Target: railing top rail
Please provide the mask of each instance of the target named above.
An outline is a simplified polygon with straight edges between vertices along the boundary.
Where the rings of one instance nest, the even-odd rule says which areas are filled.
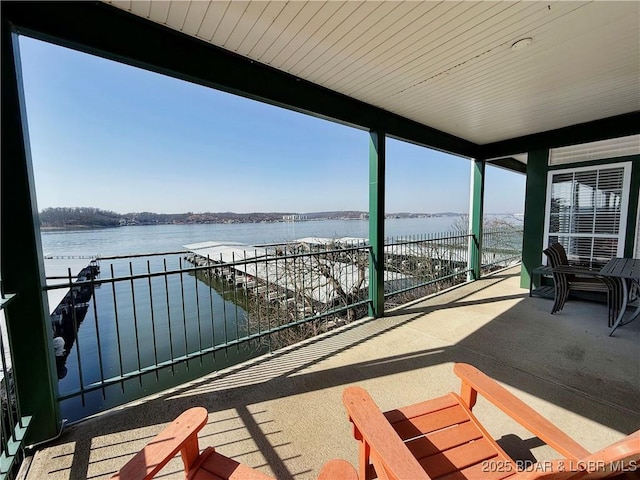
[[[122,255],[99,256],[94,257],[98,260],[111,260],[133,258],[140,258],[156,256],[173,255],[192,253],[188,250],[180,250],[178,251],[161,252],[153,253],[130,254]]]
[[[388,238],[385,242],[385,246],[403,244],[415,244],[427,242],[458,239],[466,238],[472,235],[470,233],[458,232],[447,232],[443,234],[446,236],[429,236],[417,239]]]

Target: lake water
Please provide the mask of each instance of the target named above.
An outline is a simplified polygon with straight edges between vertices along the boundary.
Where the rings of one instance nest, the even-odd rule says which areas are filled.
[[[326,220],[320,221],[263,223],[129,226],[114,228],[80,230],[46,231],[42,232],[43,253],[53,255],[73,255],[102,256],[136,254],[183,250],[182,245],[207,241],[229,241],[245,243],[251,245],[274,243],[282,243],[305,237],[357,237],[368,238],[368,220]],[[389,219],[385,221],[385,236],[390,237],[406,236],[450,231],[457,217],[451,216],[407,219]]]

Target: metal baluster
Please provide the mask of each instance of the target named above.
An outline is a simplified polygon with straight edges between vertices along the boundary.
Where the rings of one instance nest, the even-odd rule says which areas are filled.
[[[306,307],[307,299],[306,295],[305,280],[306,275],[304,258],[309,258],[311,265],[311,259],[309,254],[307,254],[301,257],[302,261],[302,272],[301,285],[303,305],[303,319],[307,319]]]
[[[104,378],[104,373],[102,356],[100,335],[98,317],[97,303],[97,299],[95,293],[95,283],[94,272],[92,269],[91,280],[91,297],[93,301],[94,320],[95,326],[97,345],[98,358],[99,360],[100,376],[102,387],[102,395],[103,399],[106,399],[106,390],[104,386],[105,376]]]
[[[68,270],[69,291],[71,302],[71,315],[73,326],[73,331],[75,335],[76,349],[76,354],[78,367],[78,371],[81,394],[81,402],[83,407],[86,405],[84,389],[84,381],[82,371],[82,364],[80,350],[79,330],[77,322],[77,318],[72,277],[71,269],[69,267]]]
[[[173,361],[175,357],[174,354],[174,345],[172,332],[171,319],[171,313],[169,291],[168,282],[167,267],[166,258],[163,259],[165,289],[167,310],[167,320],[169,340],[170,353],[171,367],[171,372],[173,377],[175,374],[175,367]]]
[[[187,325],[186,320],[186,308],[184,291],[183,272],[182,258],[179,258],[179,274],[181,294],[181,299],[182,313],[184,332],[185,356],[186,358],[189,354],[188,345]],[[185,362],[187,371],[189,371],[189,364],[188,360]]]
[[[123,376],[124,374],[122,352],[122,346],[119,325],[119,320],[117,302],[117,296],[116,292],[115,281],[111,282],[114,305],[114,317],[116,329],[117,342],[118,346],[118,353],[120,372],[120,376],[121,380],[120,384],[122,393],[124,393],[124,380]],[[111,279],[115,279],[113,264],[113,262],[110,266]]]
[[[221,293],[223,308],[223,320],[225,340],[225,346],[228,346],[228,335],[227,314],[226,309],[225,288],[224,273],[222,253],[220,253],[220,260],[219,265],[222,265],[220,270],[223,274],[221,284],[222,282],[222,293]],[[229,349],[225,348],[225,358],[229,359],[228,358],[228,350]]]
[[[202,365],[202,356],[201,354],[203,350],[202,343],[201,319],[200,310],[199,292],[198,285],[199,281],[197,277],[198,271],[202,272],[204,270],[199,270],[196,268],[194,272],[195,291],[196,305],[196,315],[198,326],[198,331],[199,359],[201,367]]]
[[[238,321],[238,311],[236,291],[234,287],[233,291],[235,322],[234,320],[235,325],[236,337],[235,336],[236,344],[236,348],[237,352],[240,352],[240,342],[237,341],[240,339]],[[233,279],[236,273],[231,273],[231,269],[235,270],[235,252],[232,251],[232,263],[233,267],[230,267],[229,274]],[[235,279],[233,283],[235,286]]]
[[[286,301],[286,289],[281,296],[280,292],[282,291],[282,279],[279,275],[278,268],[280,261],[279,257],[276,250],[275,255],[275,275],[277,284],[276,287],[278,294],[276,302],[276,307],[274,323],[277,325],[281,323],[282,307],[281,303],[283,296]],[[272,322],[271,315],[267,315],[267,331],[270,331],[272,327]],[[272,347],[271,342],[271,335],[268,335],[269,352],[271,352]]]
[[[267,305],[269,300],[269,267],[268,254],[266,254],[264,262],[265,277],[265,281],[267,284],[267,288],[266,292],[267,298]],[[256,315],[258,322],[258,335],[262,330],[262,326],[260,310],[260,300],[256,296]],[[247,333],[251,335],[249,319],[251,314],[250,310],[247,314]],[[256,275],[258,272],[258,251],[254,249],[253,253],[256,260]],[[247,257],[247,253],[245,250],[244,259],[246,263]]]
[[[7,398],[7,413],[9,421],[8,432],[4,430],[4,419],[0,419],[0,423],[2,424],[2,452],[8,452],[9,436],[15,440],[15,416],[17,414],[19,419],[20,417],[16,411],[15,415],[12,408],[9,370],[7,366],[6,355],[4,347],[4,342],[2,339],[2,333],[0,329],[0,354],[2,365],[3,377],[1,381],[4,385]],[[18,403],[16,400],[16,407],[18,407]],[[2,414],[1,409],[0,414]]]
[[[212,343],[212,351],[214,363],[215,363],[216,350],[215,333],[215,329],[213,296],[212,292],[213,288],[213,277],[212,279],[213,270],[211,267],[211,263],[209,255],[207,255],[207,260],[209,288],[208,290],[209,292],[210,316],[211,321]]]
[[[154,365],[157,367],[158,365],[157,341],[156,338],[155,313],[153,298],[153,294],[151,276],[150,262],[151,261],[147,260],[147,272],[149,275],[148,279],[149,295],[150,304],[151,322],[153,340],[154,358]],[[160,380],[159,379],[159,369],[157,368],[155,370],[156,381]]]
[[[133,273],[132,262],[129,262],[130,284],[131,290],[132,304],[132,308],[134,324],[134,328],[136,347],[137,361],[138,371],[138,375],[140,386],[142,386],[142,377],[141,356],[139,340],[139,335],[137,317],[137,309],[136,304],[135,289],[133,277]]]
[[[279,320],[276,324],[276,328],[280,323],[289,323],[290,315],[289,309],[290,309],[289,295],[290,289],[289,290],[288,280],[290,276],[290,272],[289,257],[286,250],[286,246],[285,245],[284,260],[284,273],[285,295],[285,301],[284,308],[285,312],[284,317],[284,322]],[[272,346],[272,336],[270,333],[269,338],[269,349],[271,352]],[[295,304],[296,300],[295,294],[294,292],[293,299],[293,309],[297,308]],[[295,252],[290,252],[291,255]]]

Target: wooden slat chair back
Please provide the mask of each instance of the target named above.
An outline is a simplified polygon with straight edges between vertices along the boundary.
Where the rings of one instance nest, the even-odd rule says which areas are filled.
[[[185,477],[188,480],[274,480],[273,478],[223,455],[219,453],[212,447],[207,447],[200,454],[198,442],[198,432],[207,424],[208,411],[201,407],[194,407],[184,412],[155,437],[113,476],[112,480],[152,480],[170,460],[180,453],[183,461]],[[345,460],[332,460],[324,466],[317,480],[357,480],[357,471]]]
[[[608,278],[599,275],[597,270],[593,270],[585,267],[573,266],[569,264],[568,258],[564,247],[559,243],[554,243],[542,252],[547,256],[552,271],[554,282],[554,302],[551,313],[554,314],[563,309],[571,291],[576,291],[599,292],[606,293],[609,307],[609,322],[610,324],[615,313],[611,310],[614,304],[610,301],[609,297],[616,288],[616,284]]]
[[[473,479],[490,480],[510,479],[517,480],[576,480],[584,478],[606,478],[588,475],[604,474],[600,470],[588,471],[586,467],[600,464],[579,461],[584,459],[605,461],[605,457],[620,458],[624,453],[626,461],[632,463],[640,451],[640,444],[634,445],[634,436],[611,446],[608,450],[592,455],[563,432],[497,383],[470,365],[456,364],[453,371],[462,379],[461,395],[453,393],[417,404],[383,413],[365,390],[357,386],[349,387],[343,392],[343,401],[353,428],[354,436],[359,442],[359,479],[365,480],[377,477],[384,480],[414,480],[424,479],[453,480]],[[494,440],[471,411],[479,393],[566,458],[530,466],[519,472],[518,466]],[[623,463],[618,462],[616,473],[623,471]]]

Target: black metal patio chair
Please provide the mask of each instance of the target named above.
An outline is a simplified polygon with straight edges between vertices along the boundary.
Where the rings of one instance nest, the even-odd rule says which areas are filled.
[[[570,264],[564,247],[559,243],[554,243],[542,252],[547,256],[552,271],[554,283],[554,303],[550,314],[554,314],[563,309],[571,291],[604,293],[607,299],[609,319],[609,326],[617,315],[618,306],[620,302],[616,300],[621,293],[618,284],[613,279],[599,275],[599,269],[593,269],[586,267],[575,266]]]

